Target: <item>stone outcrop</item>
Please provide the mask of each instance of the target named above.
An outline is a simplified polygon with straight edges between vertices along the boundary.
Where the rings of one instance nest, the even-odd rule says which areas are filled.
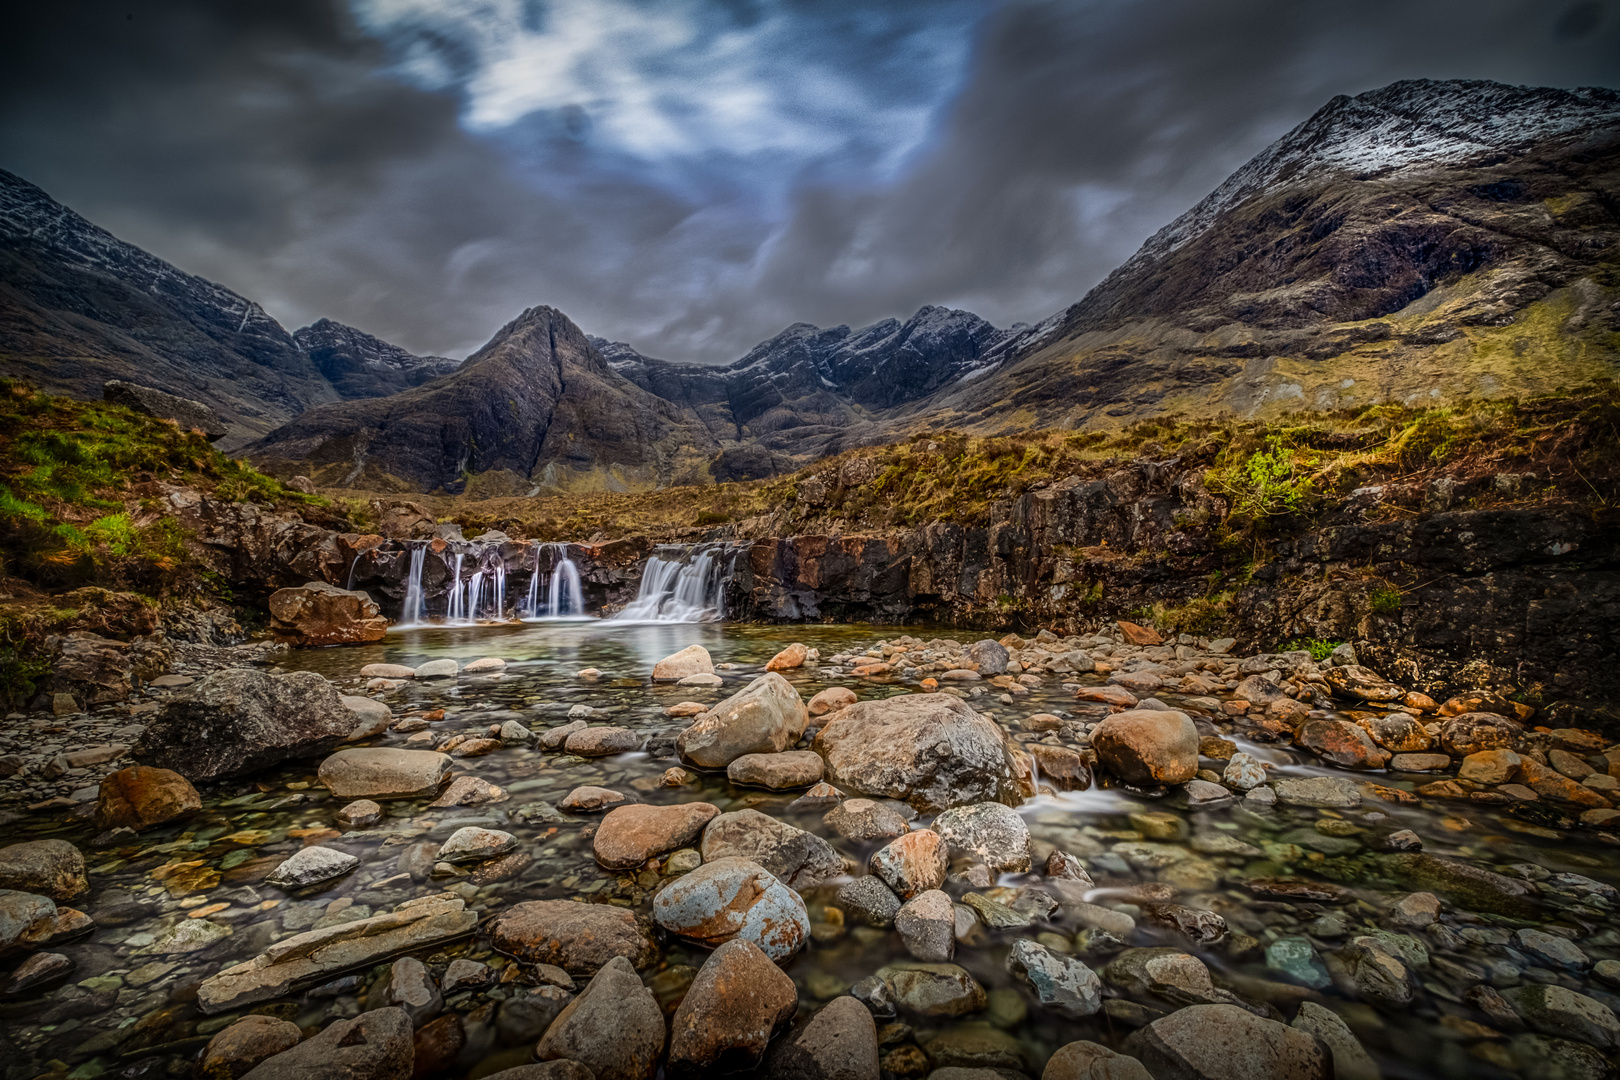
[[[250,669],[229,669],[208,676],[166,702],[154,716],[131,753],[139,763],[175,771],[192,782],[213,781],[258,771],[291,759],[315,755],[335,745],[352,731],[357,721],[328,680],[308,671],[277,676]]]
[[[297,587],[281,589],[272,594],[268,602],[272,631],[278,639],[299,646],[318,646],[362,643],[382,640],[389,624],[374,600],[366,592],[345,590],[323,582],[313,581]]]

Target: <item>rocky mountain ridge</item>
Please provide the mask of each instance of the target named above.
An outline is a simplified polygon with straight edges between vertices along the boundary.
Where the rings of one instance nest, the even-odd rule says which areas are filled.
[[[385,396],[454,372],[462,361],[444,357],[414,355],[399,347],[356,328],[324,318],[294,332],[293,340],[345,400]]]

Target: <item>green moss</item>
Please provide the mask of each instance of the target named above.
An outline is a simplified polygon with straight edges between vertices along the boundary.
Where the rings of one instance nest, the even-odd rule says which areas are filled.
[[[1281,646],[1281,651],[1305,651],[1309,652],[1313,660],[1319,662],[1327,659],[1341,643],[1319,639],[1297,639]]]

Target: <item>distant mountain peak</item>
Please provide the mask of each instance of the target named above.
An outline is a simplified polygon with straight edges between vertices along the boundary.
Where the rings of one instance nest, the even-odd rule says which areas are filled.
[[[328,318],[323,318],[294,332],[293,340],[345,399],[374,397],[397,392],[453,372],[460,366],[460,361],[436,356],[418,356],[366,332]]]

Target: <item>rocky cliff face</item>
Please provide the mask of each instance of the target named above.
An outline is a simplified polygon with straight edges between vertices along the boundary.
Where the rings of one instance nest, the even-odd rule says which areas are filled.
[[[469,473],[509,476],[518,492],[581,486],[623,490],[692,481],[717,448],[711,437],[676,406],[644,391],[614,371],[568,317],[549,307],[526,310],[449,376],[387,397],[328,405],[312,410],[246,449],[254,463],[281,473],[306,472],[325,485],[456,491]]]
[[[358,329],[327,319],[322,319],[293,333],[293,340],[345,400],[383,396],[416,386],[455,371],[462,362],[445,357],[412,355],[401,348]]]

